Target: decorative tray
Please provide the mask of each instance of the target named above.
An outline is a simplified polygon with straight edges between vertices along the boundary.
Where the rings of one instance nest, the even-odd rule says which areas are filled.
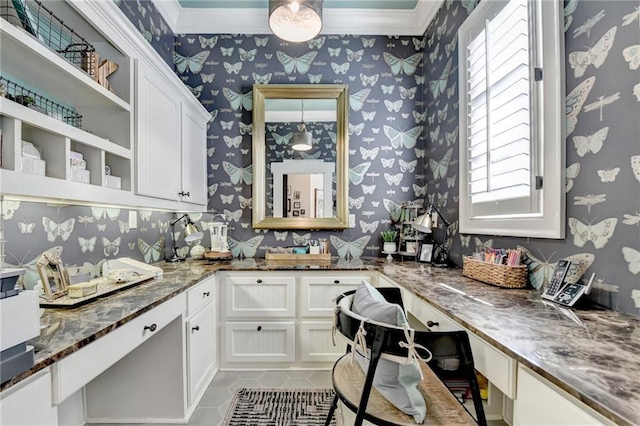
[[[304,254],[282,253],[269,253],[267,252],[264,257],[268,260],[291,260],[314,261],[331,261],[331,253],[319,254]]]
[[[104,282],[97,284],[97,292],[87,296],[79,298],[71,298],[67,295],[52,300],[40,299],[40,307],[45,308],[74,308],[91,302],[99,298],[104,297],[119,291],[127,289],[155,278],[151,275],[139,275],[139,277],[127,282],[119,284]]]

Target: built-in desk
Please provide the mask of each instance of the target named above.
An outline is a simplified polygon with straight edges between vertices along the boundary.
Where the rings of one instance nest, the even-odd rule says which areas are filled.
[[[497,380],[491,368],[508,365],[497,369],[503,377],[496,384],[515,402],[514,423],[527,425],[533,407],[545,414],[556,396],[578,400],[577,413],[587,412],[589,420],[606,422],[606,418],[617,424],[640,424],[640,321],[636,318],[609,311],[575,311],[577,323],[560,311],[542,304],[537,292],[529,290],[509,290],[493,287],[462,277],[460,270],[443,270],[412,262],[387,262],[382,258],[345,261],[335,259],[330,263],[310,264],[249,259],[212,263],[193,261],[182,264],[157,264],[165,270],[164,279],[147,283],[73,310],[46,310],[41,323],[49,327],[33,342],[37,347],[36,364],[32,369],[1,385],[0,405],[21,399],[16,396],[21,387],[37,378],[38,386],[50,380],[54,391],[50,401],[62,401],[75,387],[64,388],[55,376],[80,350],[100,347],[108,352],[117,350],[118,340],[105,347],[110,335],[148,314],[167,312],[166,321],[157,333],[165,337],[159,341],[143,338],[131,351],[162,349],[163,343],[178,343],[181,348],[168,359],[179,359],[182,370],[190,365],[186,352],[189,321],[201,321],[200,310],[195,313],[189,311],[189,294],[208,277],[217,277],[216,271],[235,272],[260,271],[266,278],[270,271],[298,271],[300,276],[313,276],[314,271],[328,271],[339,276],[339,271],[362,271],[380,285],[397,285],[403,288],[408,310],[422,320],[429,320],[429,315],[439,315],[443,320],[440,326],[463,327],[471,333],[471,340],[486,353],[474,353],[480,368],[487,370],[490,379]],[[180,393],[184,407],[192,407],[197,400],[186,389]],[[548,424],[558,424],[557,417],[549,417]],[[503,363],[492,362],[496,356],[505,358]],[[205,341],[197,347],[211,347]],[[45,369],[47,374],[34,375]]]

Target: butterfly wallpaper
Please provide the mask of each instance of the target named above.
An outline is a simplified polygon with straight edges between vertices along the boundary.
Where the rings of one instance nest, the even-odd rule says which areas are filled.
[[[533,282],[539,286],[546,282],[557,261],[563,258],[577,258],[590,265],[588,274],[595,272],[597,281],[590,297],[597,302],[613,309],[637,315],[640,311],[640,149],[638,120],[640,108],[640,7],[637,2],[580,0],[565,2],[566,110],[567,139],[566,158],[567,223],[565,240],[526,239],[468,235],[458,233],[458,83],[457,30],[478,2],[447,0],[425,33],[426,44],[424,56],[425,83],[422,87],[426,106],[425,141],[426,156],[424,162],[429,198],[452,224],[451,256],[458,265],[463,255],[485,247],[526,248],[529,252],[527,260]]]

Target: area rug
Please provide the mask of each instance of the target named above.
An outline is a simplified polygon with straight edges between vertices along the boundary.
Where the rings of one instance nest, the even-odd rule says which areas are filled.
[[[333,389],[282,389],[260,388],[241,388],[236,391],[224,421],[223,426],[320,426],[324,424],[335,395]],[[342,426],[342,418],[338,408],[330,425],[337,426]]]

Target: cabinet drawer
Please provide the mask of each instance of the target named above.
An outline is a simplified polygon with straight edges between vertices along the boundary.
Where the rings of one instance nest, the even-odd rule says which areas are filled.
[[[270,276],[265,278],[251,277],[227,277],[224,287],[225,295],[226,316],[238,318],[295,317],[295,277]]]
[[[517,362],[505,354],[471,332],[467,332],[472,350],[473,357],[476,370],[483,374],[488,380],[510,399],[515,398],[516,392],[516,374]]]
[[[186,329],[188,353],[188,390],[189,405],[195,403],[198,396],[208,384],[215,367],[216,355],[216,348],[215,305],[210,305],[211,307],[203,310],[192,318],[186,322]]]
[[[56,409],[52,406],[51,383],[51,375],[48,369],[46,369],[34,374],[30,377],[8,389],[0,394],[0,424],[5,425],[20,426],[25,425],[57,425],[57,419]]]
[[[407,290],[403,290],[403,300],[405,304],[405,309],[417,318],[422,323],[426,325],[433,323],[430,327],[432,331],[452,331],[463,330],[462,326],[438,310],[411,293]]]
[[[230,363],[255,362],[265,363],[276,362],[293,362],[295,358],[295,322],[255,322],[229,322],[225,324],[225,362]]]
[[[165,302],[128,323],[109,333],[58,362],[52,364],[53,382],[53,395],[54,403],[58,404],[83,387],[165,326],[178,317],[185,311],[185,296],[181,294]],[[144,329],[156,324],[155,331]]]
[[[333,277],[313,276],[300,277],[300,293],[300,303],[301,315],[304,317],[331,317],[333,314],[334,304],[333,299],[340,294],[355,289],[364,281],[370,281],[370,277],[366,276],[355,276],[345,277],[335,276]]]
[[[187,316],[194,313],[202,306],[207,303],[215,300],[215,277],[209,277],[187,291]]]
[[[334,362],[345,353],[347,342],[338,331],[336,334],[336,346],[333,345],[331,334],[332,334],[333,323],[328,321],[303,321],[300,326],[299,331],[299,345],[302,362]]]
[[[518,371],[517,398],[514,403],[514,424],[526,426],[527,425],[537,426],[570,425],[580,426],[593,425],[610,425],[614,424],[595,411],[528,368],[520,365]]]

